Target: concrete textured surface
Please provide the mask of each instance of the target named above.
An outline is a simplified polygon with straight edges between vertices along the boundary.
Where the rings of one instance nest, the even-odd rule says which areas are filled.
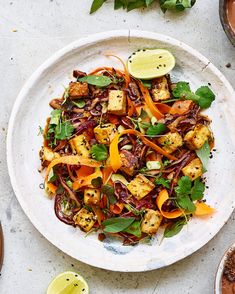
[[[75,260],[60,251],[43,238],[32,225],[22,210],[12,190],[7,170],[5,145],[8,122],[12,107],[18,93],[25,81],[42,62],[57,50],[77,39],[89,34],[114,29],[141,29],[166,34],[185,42],[198,50],[213,62],[224,74],[234,87],[235,85],[235,49],[228,41],[221,27],[218,14],[218,0],[198,0],[194,8],[187,12],[178,14],[167,13],[163,16],[156,3],[151,10],[127,12],[112,10],[113,1],[107,1],[102,9],[91,17],[88,13],[92,0],[72,0],[68,1],[60,0],[0,0],[0,78],[1,84],[0,107],[0,219],[2,223],[5,239],[5,257],[0,279],[0,293],[9,294],[36,294],[45,293],[48,284],[53,277],[64,270],[75,270],[81,273],[89,282],[91,293],[114,294],[128,293],[161,294],[169,293],[180,294],[188,293],[193,294],[213,294],[213,284],[218,263],[223,253],[228,246],[235,241],[235,213],[212,241],[191,256],[173,265],[163,269],[142,273],[123,273],[111,272],[95,268]],[[232,67],[225,67],[229,62]]]

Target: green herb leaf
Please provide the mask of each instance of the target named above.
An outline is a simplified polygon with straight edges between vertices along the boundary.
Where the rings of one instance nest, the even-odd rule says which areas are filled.
[[[123,230],[123,232],[125,232],[133,235],[139,238],[140,238],[142,234],[141,231],[141,222],[139,221],[134,221],[130,226]]]
[[[209,108],[214,100],[215,100],[215,95],[208,86],[201,86],[195,93],[196,95],[200,97],[198,101],[198,103],[200,107],[206,109],[204,108]]]
[[[144,86],[144,87],[149,88],[151,88],[152,84],[152,80],[141,80],[141,81]]]
[[[114,9],[116,10],[121,8],[125,8],[125,6],[121,0],[115,0],[114,3]]]
[[[182,229],[183,227],[187,222],[188,221],[184,218],[179,219],[177,222],[176,222],[168,226],[167,227],[164,232],[164,236],[165,238],[169,238],[174,236],[178,234]]]
[[[91,180],[91,184],[96,188],[100,188],[101,187],[103,182],[102,183],[102,178],[101,177],[97,177],[97,178]]]
[[[146,4],[147,7],[151,5],[155,0],[145,0]]]
[[[67,180],[66,183],[69,188],[72,189],[73,185],[72,181],[71,180]]]
[[[177,98],[181,98],[186,94],[184,93],[191,92],[191,90],[188,82],[181,81],[176,84],[176,88],[172,91],[173,96]]]
[[[62,111],[60,109],[56,109],[52,111],[51,114],[50,124],[57,125],[59,124]]]
[[[199,158],[201,161],[203,166],[204,172],[207,170],[208,163],[210,155],[210,147],[208,141],[206,141],[202,147],[198,150],[196,150],[196,153]]]
[[[57,179],[57,175],[54,173],[54,169],[52,168],[51,168],[49,173],[48,176],[48,182],[52,183],[53,182]]]
[[[90,14],[94,13],[96,11],[103,5],[106,0],[93,0],[93,2],[90,10]]]
[[[40,125],[39,128],[38,137],[40,135],[44,135],[44,130]]]
[[[102,224],[104,227],[104,232],[113,233],[117,233],[122,231],[129,227],[135,220],[135,218],[133,217],[127,218],[121,217],[117,217],[115,218],[110,218],[104,221]]]
[[[194,184],[191,191],[191,198],[193,201],[200,200],[203,198],[203,194],[205,190],[205,184],[203,182],[202,183],[198,177],[194,182]]]
[[[134,2],[130,2],[130,0],[127,6],[127,10],[128,12],[132,10],[137,8],[146,7],[146,3],[145,0],[135,0]]]
[[[74,130],[74,128],[72,124],[68,121],[64,121],[66,122],[61,122],[56,126],[55,131],[55,138],[59,140],[65,140],[70,138],[71,137]]]
[[[69,97],[69,87],[66,88],[65,86],[65,90],[63,95],[63,99],[64,99],[62,103],[62,105],[64,105]]]
[[[166,128],[165,124],[161,123],[159,123],[156,125],[150,126],[147,130],[146,134],[152,137],[154,137],[154,136],[162,134],[166,129]]]
[[[107,147],[103,144],[96,144],[91,147],[91,149],[92,157],[98,161],[103,161],[107,159],[108,157],[108,152]]]
[[[197,209],[196,208],[194,204],[188,195],[183,195],[179,197],[177,197],[177,201],[176,199],[178,205],[182,208],[189,212],[193,212]]]
[[[101,189],[102,192],[108,197],[109,203],[110,204],[115,204],[117,201],[115,196],[115,192],[113,187],[107,184],[105,185],[103,185]]]
[[[155,185],[161,185],[168,189],[170,188],[170,180],[166,179],[162,177],[160,178],[156,178],[154,182]]]
[[[186,9],[186,8],[190,8],[195,4],[196,0],[160,0],[160,5],[161,9],[165,12],[167,10],[171,10],[182,11]]]
[[[109,77],[105,76],[89,75],[78,79],[78,81],[82,82],[86,82],[86,83],[100,87],[105,87],[111,84],[112,82],[112,81]]]
[[[186,195],[190,193],[192,184],[190,178],[187,176],[182,176],[178,182],[178,186],[175,188],[175,192],[179,195]]]
[[[76,101],[73,101],[73,104],[79,108],[83,108],[86,104],[86,102],[82,99],[80,99]]]

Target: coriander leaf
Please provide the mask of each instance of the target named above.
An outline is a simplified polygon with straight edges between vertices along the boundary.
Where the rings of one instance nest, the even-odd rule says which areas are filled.
[[[120,0],[115,0],[114,3],[114,9],[116,10],[121,8],[125,8],[125,4],[122,4],[124,3]]]
[[[180,197],[178,196],[176,201],[179,206],[189,212],[193,212],[197,209],[196,208],[194,204],[188,195],[181,195]]]
[[[59,140],[65,140],[70,138],[71,137],[74,130],[74,128],[72,124],[68,121],[65,121],[65,122],[60,123],[56,126],[55,131],[55,138]]]
[[[102,192],[108,197],[109,203],[110,204],[115,204],[117,200],[116,200],[115,196],[115,192],[113,187],[107,184],[105,185],[103,185],[101,189]]]
[[[79,108],[83,108],[86,104],[84,100],[82,99],[80,99],[76,101],[73,101],[73,104]]]
[[[145,0],[146,5],[147,7],[151,5],[154,1],[155,0]]]
[[[69,188],[72,189],[73,185],[72,181],[71,180],[67,180],[66,183]]]
[[[178,186],[175,189],[175,193],[176,191],[177,195],[186,195],[190,194],[191,190],[191,184],[192,186],[190,178],[187,176],[182,176],[178,182]]]
[[[166,125],[162,123],[158,123],[157,125],[150,126],[147,130],[146,134],[152,137],[153,136],[162,134],[166,129]]]
[[[202,183],[198,177],[194,182],[194,184],[191,191],[191,198],[193,201],[197,200],[201,200],[203,198],[203,194],[205,190],[205,184],[203,182]]]
[[[117,233],[122,231],[129,227],[135,220],[135,218],[133,217],[126,218],[122,217],[118,217],[114,218],[110,218],[104,221],[103,221],[102,225],[104,226],[104,232],[113,233]]]
[[[51,114],[50,124],[57,125],[59,124],[60,118],[62,111],[60,109],[56,109],[52,111]]]
[[[186,9],[186,8],[190,8],[195,4],[196,0],[160,0],[160,5],[161,9],[165,12],[167,10],[171,10],[182,11]]]
[[[195,94],[200,97],[199,98],[198,103],[201,108],[207,108],[211,106],[211,104],[215,99],[215,95],[208,86],[203,86],[199,88],[198,87],[197,92],[196,90]]]
[[[139,238],[140,238],[142,234],[141,231],[141,226],[140,228],[141,222],[139,221],[134,221],[130,226],[123,230],[123,232],[124,232],[134,235]]]
[[[137,8],[146,7],[146,3],[145,0],[137,0],[133,2],[129,2],[127,6],[127,10],[128,12],[132,10]]]
[[[177,98],[182,98],[182,96],[184,96],[186,92],[191,92],[191,90],[188,82],[181,81],[176,84],[176,88],[172,91],[173,96]]]
[[[196,153],[199,158],[201,161],[203,166],[204,172],[206,171],[210,155],[210,147],[208,141],[206,141],[202,147],[198,150],[196,150]]]
[[[155,185],[161,185],[168,189],[170,188],[170,183],[169,185],[170,181],[171,180],[166,179],[161,177],[162,178],[156,178],[154,182]]]
[[[63,99],[64,99],[62,103],[62,105],[64,105],[69,97],[69,87],[67,87],[67,89],[66,87],[63,95]]]
[[[96,177],[98,178],[95,178],[91,180],[91,184],[96,188],[100,188],[102,185],[102,178],[100,177]]]
[[[86,83],[100,87],[105,87],[111,84],[112,82],[112,81],[109,77],[105,76],[89,75],[78,79],[78,81],[82,82],[86,82]]]
[[[171,225],[167,226],[167,227],[164,232],[164,236],[165,238],[169,238],[174,236],[178,234],[182,229],[183,227],[187,222],[188,221],[184,218],[183,218],[181,219],[180,219],[176,222]]]
[[[40,125],[39,128],[38,137],[40,135],[44,135],[44,130]]]
[[[93,2],[90,10],[90,14],[94,13],[96,11],[103,5],[106,0],[93,0]]]
[[[98,161],[103,161],[107,159],[108,158],[108,154],[107,147],[103,144],[96,144],[91,147],[91,149],[92,157]]]

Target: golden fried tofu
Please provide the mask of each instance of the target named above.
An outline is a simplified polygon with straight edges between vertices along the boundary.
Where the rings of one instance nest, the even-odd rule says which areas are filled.
[[[204,125],[200,124],[197,124],[194,129],[190,131],[185,135],[184,140],[186,144],[189,148],[193,150],[197,150],[201,148],[208,139],[212,137],[211,133],[208,127]]]
[[[135,156],[130,152],[126,150],[122,150],[121,149],[120,154],[122,165],[120,169],[129,175],[133,175],[135,169],[138,163],[138,158]]]
[[[108,112],[117,115],[125,115],[126,113],[126,94],[124,91],[120,90],[110,90],[109,93],[108,108]]]
[[[158,142],[163,146],[162,149],[164,149],[167,153],[171,153],[175,151],[179,147],[183,145],[183,141],[182,138],[178,132],[170,132],[166,134],[158,139]]]
[[[98,126],[94,128],[94,133],[97,141],[101,144],[110,144],[110,143],[116,134],[117,132],[115,125],[110,123],[108,123],[106,124],[98,125]]]
[[[76,225],[78,225],[82,230],[86,232],[90,231],[94,224],[95,224],[96,218],[95,220],[95,215],[91,212],[84,208],[82,208],[73,218],[74,221]]]
[[[85,158],[90,158],[90,146],[85,137],[82,133],[81,135],[76,136],[73,138],[69,140],[70,145],[74,154],[75,152],[76,154],[81,156]]]
[[[162,216],[159,212],[151,209],[147,209],[144,211],[146,211],[143,219],[141,223],[141,230],[143,233],[150,234],[155,234],[157,231],[161,223],[163,217]]]
[[[197,158],[193,160],[187,165],[182,169],[182,173],[186,176],[188,176],[191,180],[192,181],[199,177],[203,174],[203,167],[201,162],[199,158]]]
[[[99,190],[95,188],[88,188],[84,190],[84,203],[87,205],[91,205],[91,204],[95,205],[99,204],[100,200],[100,196],[101,196],[100,190]]]
[[[60,157],[59,153],[55,152],[53,152],[51,148],[45,146],[41,148],[40,155],[42,162],[50,162],[55,159]]]
[[[157,81],[156,87],[152,89],[153,100],[156,101],[161,101],[166,100],[171,98],[170,94],[169,89],[168,83],[166,77],[161,77],[156,79]]]
[[[127,186],[128,189],[131,193],[137,200],[141,200],[143,198],[150,192],[154,189],[155,185],[149,180],[144,176],[142,174],[138,174]]]
[[[88,84],[87,83],[75,82],[71,82],[69,85],[69,95],[70,99],[76,99],[83,98],[88,96],[89,92]]]

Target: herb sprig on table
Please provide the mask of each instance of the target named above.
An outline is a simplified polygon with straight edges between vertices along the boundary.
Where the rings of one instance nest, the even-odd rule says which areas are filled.
[[[185,10],[186,8],[190,8],[195,4],[196,0],[159,0],[161,9],[164,13],[168,10],[181,11]],[[114,0],[114,9],[116,10],[122,8],[128,10],[126,11],[130,11],[134,9],[141,8],[149,7],[153,2],[156,2],[156,0]],[[106,1],[107,0],[93,0],[93,2],[90,11],[91,14],[98,10]]]

